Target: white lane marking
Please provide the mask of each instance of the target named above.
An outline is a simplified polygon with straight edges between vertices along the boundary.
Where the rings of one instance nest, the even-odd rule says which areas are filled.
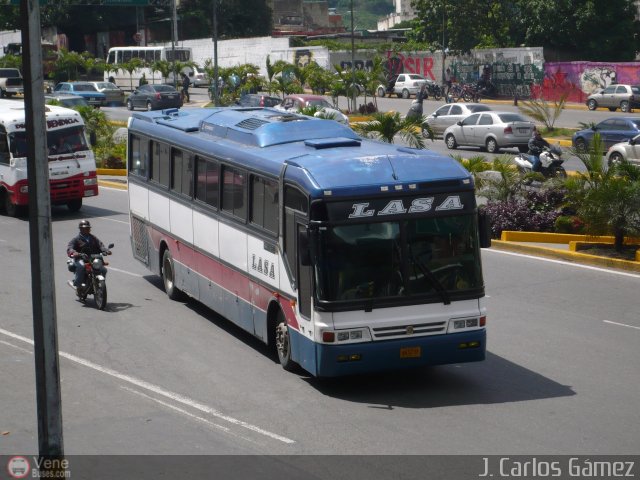
[[[94,363],[63,351],[59,351],[59,356],[81,365],[138,387],[147,390],[208,414],[217,418],[287,444],[294,444],[295,440],[270,432],[259,427],[235,418],[224,414],[207,405],[205,405],[178,393],[172,392],[161,387],[134,377]],[[0,328],[0,333],[11,338],[24,342],[33,346],[34,344],[33,340]]]
[[[488,252],[515,256],[547,262],[569,266],[601,272],[608,273],[640,279],[640,274],[598,267],[576,263],[542,257],[500,250],[487,249],[483,249],[483,252]]]
[[[115,271],[126,274],[132,276],[142,278],[143,276],[144,275],[138,274],[124,270],[123,270],[109,266],[108,271]]]
[[[142,397],[148,399],[173,410],[182,414],[211,426],[229,433],[230,429],[221,425],[215,423],[202,417],[195,415],[185,410],[173,405],[150,396],[144,393],[128,387],[126,386],[119,387],[124,390]]]
[[[605,320],[602,321],[605,323],[606,323],[614,325],[621,326],[634,329],[640,330],[640,327],[636,326],[629,325],[621,323]]]
[[[8,342],[7,342],[0,340],[0,343],[11,347],[21,351],[29,354],[33,354],[33,351],[26,349]]]
[[[115,222],[124,224],[129,225],[129,221],[124,221],[110,218],[106,217],[100,217],[101,220],[105,220]]]

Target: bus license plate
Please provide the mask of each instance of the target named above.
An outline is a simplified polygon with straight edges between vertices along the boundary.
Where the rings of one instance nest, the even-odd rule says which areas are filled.
[[[400,350],[400,358],[420,358],[421,356],[421,348],[420,346],[417,346],[413,347],[402,347]]]

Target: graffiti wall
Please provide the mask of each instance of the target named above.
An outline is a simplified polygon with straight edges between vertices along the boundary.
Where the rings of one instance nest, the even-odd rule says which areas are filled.
[[[613,83],[640,85],[640,62],[622,62],[618,63],[596,62],[546,62],[543,81],[535,88],[534,96],[549,100],[557,100],[566,94],[568,102],[585,102],[587,97],[592,93]]]
[[[496,97],[511,98],[530,98],[535,90],[535,86],[541,83],[544,77],[544,60],[542,47],[524,47],[520,48],[473,50],[470,55],[448,58],[447,65],[451,70],[454,80],[463,83],[475,83],[479,81],[490,82],[493,86],[492,92]]]

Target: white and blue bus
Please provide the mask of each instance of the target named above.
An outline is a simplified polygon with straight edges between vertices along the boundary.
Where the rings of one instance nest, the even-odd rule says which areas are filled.
[[[485,359],[486,317],[480,248],[490,243],[486,221],[479,215],[475,199],[473,177],[455,160],[430,152],[362,139],[347,127],[332,120],[322,120],[265,108],[222,108],[181,111],[175,110],[134,113],[129,121],[128,168],[131,239],[134,256],[162,278],[167,295],[173,299],[187,294],[275,348],[283,368],[291,370],[299,366],[316,376],[334,376],[419,366],[478,361]]]
[[[164,79],[159,71],[154,71],[151,67],[155,61],[179,62],[184,63],[192,62],[192,50],[188,47],[154,46],[123,46],[109,48],[106,63],[107,67],[104,72],[104,80],[113,83],[123,90],[133,90],[139,85],[140,79],[144,75],[148,83],[153,84],[169,83],[173,82],[173,75]],[[140,59],[144,65],[130,73],[123,66],[133,59]]]

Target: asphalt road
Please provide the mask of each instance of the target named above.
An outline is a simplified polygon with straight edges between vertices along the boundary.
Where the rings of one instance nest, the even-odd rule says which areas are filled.
[[[636,454],[640,430],[638,367],[640,363],[640,320],[635,299],[640,285],[640,275],[598,269],[493,250],[483,251],[488,311],[488,357],[485,362],[422,369],[408,372],[326,380],[285,372],[263,344],[197,303],[169,301],[159,280],[131,257],[126,191],[102,188],[98,197],[88,200],[80,213],[72,214],[63,208],[53,210],[53,233],[57,311],[63,402],[65,454],[196,455],[212,454],[305,455],[525,454]],[[37,453],[29,257],[28,221],[0,216],[0,303],[2,310],[0,317],[0,455]],[[64,283],[71,277],[65,266],[65,244],[76,232],[79,218],[90,217],[94,232],[105,242],[115,242],[108,273],[109,305],[104,313],[95,309],[91,297],[84,306]],[[377,457],[364,457],[362,461],[373,466]],[[295,478],[322,478],[304,474]]]

